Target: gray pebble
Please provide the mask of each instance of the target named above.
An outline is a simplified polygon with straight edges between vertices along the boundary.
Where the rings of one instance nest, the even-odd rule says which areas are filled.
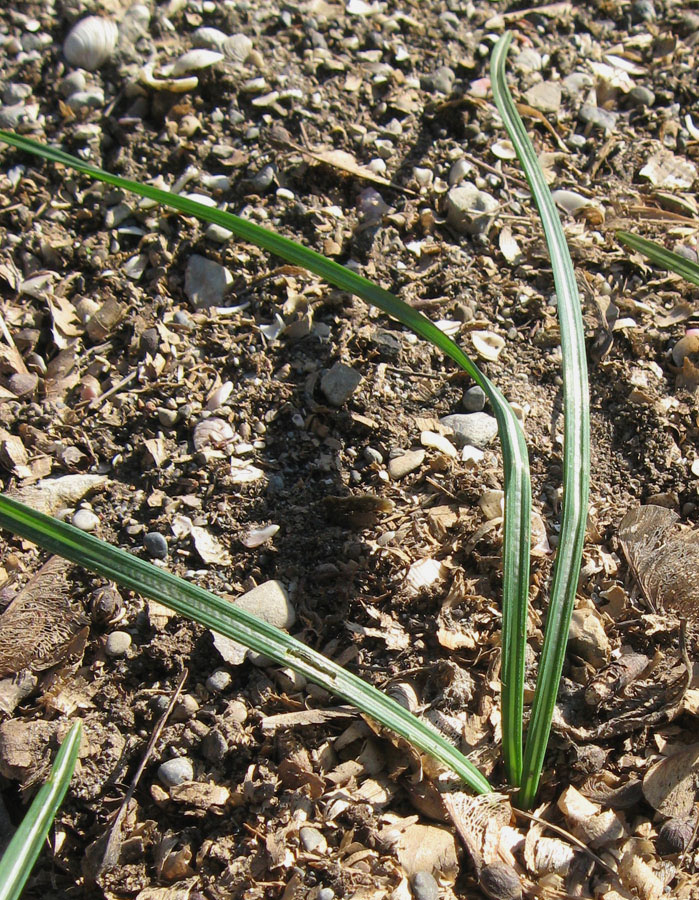
[[[0,127],[7,129],[15,129],[27,112],[23,103],[19,103],[0,107]]]
[[[232,282],[232,276],[228,269],[213,261],[199,255],[193,254],[188,261],[185,273],[185,291],[194,309],[204,309],[221,305],[229,287]]]
[[[99,519],[93,511],[85,508],[79,508],[73,515],[71,520],[74,527],[86,532],[92,532],[99,526]]]
[[[362,380],[362,376],[352,368],[340,362],[336,362],[323,376],[321,380],[321,390],[329,403],[339,407],[352,395]]]
[[[580,120],[584,123],[608,132],[612,132],[616,129],[618,114],[601,108],[589,103],[584,103],[581,107],[579,113]]]
[[[187,331],[192,331],[196,327],[193,321],[186,311],[182,310],[177,310],[173,317],[173,323],[177,325],[180,328]]]
[[[20,82],[7,84],[3,91],[2,100],[4,104],[9,105],[19,103],[28,99],[32,93],[31,85]]]
[[[629,93],[628,98],[630,103],[636,107],[641,109],[653,106],[656,98],[654,92],[649,88],[642,86],[635,86]]]
[[[388,467],[390,477],[395,480],[399,480],[420,467],[425,459],[425,451],[422,449],[410,451],[390,460]]]
[[[459,448],[468,445],[483,449],[497,436],[497,422],[494,417],[482,412],[474,412],[466,414],[453,414],[441,418],[440,422],[454,432],[455,442]]]
[[[206,682],[207,689],[212,692],[223,692],[230,686],[232,679],[230,673],[224,669],[216,669],[209,677]]]
[[[578,150],[583,148],[587,142],[586,136],[579,134],[575,133],[567,136],[566,142],[570,148],[574,150]]]
[[[171,787],[179,785],[186,782],[194,780],[194,773],[191,761],[184,757],[178,757],[164,762],[159,767],[157,773],[159,779],[164,786]]]
[[[226,56],[235,62],[242,63],[246,60],[253,48],[253,42],[247,35],[240,33],[229,36],[225,41],[222,48]]]
[[[514,59],[513,64],[514,68],[522,72],[528,72],[539,71],[542,67],[543,63],[541,55],[538,51],[532,48],[524,48]]]
[[[473,171],[473,167],[467,160],[460,158],[453,163],[449,171],[448,180],[450,186],[455,186],[459,184]]]
[[[368,446],[364,448],[363,454],[366,460],[370,463],[383,464],[383,457],[381,453],[377,450],[372,447]]]
[[[299,832],[299,836],[301,844],[306,852],[324,853],[327,849],[327,842],[323,834],[316,828],[309,826],[303,826]]]
[[[177,422],[179,415],[178,410],[160,407],[157,410],[158,419],[160,424],[165,428],[170,429],[174,427]]]
[[[401,349],[401,341],[400,337],[389,331],[381,329],[377,329],[372,335],[370,339],[372,346],[375,347],[383,358],[393,361],[397,361],[400,357]]]
[[[534,85],[525,92],[525,100],[531,106],[545,113],[553,114],[557,112],[560,106],[562,91],[560,83],[549,81],[543,81]]]
[[[108,635],[105,646],[105,651],[106,655],[112,658],[120,658],[126,655],[131,646],[132,642],[131,635],[123,631],[114,631]]]
[[[438,900],[439,896],[439,886],[432,874],[425,870],[416,872],[411,881],[412,892],[415,900]]]
[[[335,894],[333,890],[328,887],[324,887],[318,892],[316,900],[334,900]]]
[[[477,385],[470,388],[464,392],[462,400],[462,405],[467,412],[479,412],[483,410],[487,399],[485,393],[482,388]]]
[[[68,107],[75,111],[78,111],[85,107],[90,108],[98,108],[104,105],[105,101],[104,91],[100,88],[92,86],[87,88],[83,91],[79,91],[70,95],[65,101]]]
[[[61,82],[59,86],[60,92],[65,98],[77,92],[84,91],[87,84],[85,74],[80,70],[76,70],[65,77]]]
[[[453,70],[447,66],[442,66],[433,73],[425,76],[421,79],[421,85],[424,90],[446,94],[450,94],[452,90],[456,76]]]
[[[249,188],[256,193],[261,193],[267,190],[272,184],[275,178],[275,168],[271,165],[266,165],[249,179]]]
[[[165,560],[168,555],[168,544],[166,538],[158,532],[148,532],[144,538],[144,547],[149,556],[154,559]]]
[[[632,19],[635,21],[651,22],[655,20],[657,16],[655,8],[652,0],[635,0],[632,6]]]
[[[288,629],[295,623],[296,615],[285,588],[279,581],[270,580],[245,593],[235,600],[236,606],[260,618],[277,628]],[[226,662],[231,665],[240,665],[247,656],[253,664],[263,667],[271,665],[272,661],[269,657],[249,650],[234,640],[213,631],[214,645]]]
[[[495,211],[499,205],[497,200],[489,194],[480,190],[471,182],[464,182],[459,186],[451,189],[447,196],[447,217],[450,225],[461,233],[475,234],[482,234],[487,231],[490,225]]]
[[[562,89],[565,94],[570,97],[577,97],[585,91],[589,89],[594,84],[594,80],[590,74],[576,71],[567,76],[561,83]]]

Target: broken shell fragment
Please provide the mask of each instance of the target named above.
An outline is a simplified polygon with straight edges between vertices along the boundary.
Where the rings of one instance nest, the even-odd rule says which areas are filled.
[[[505,345],[505,340],[500,336],[492,332],[486,331],[475,331],[471,333],[471,339],[475,349],[480,357],[489,361],[493,361],[497,360]]]
[[[484,893],[493,900],[522,900],[522,885],[516,871],[510,866],[504,863],[495,862],[481,869],[479,876],[479,884]]]
[[[116,47],[118,36],[118,27],[116,23],[109,19],[97,16],[88,16],[75,24],[64,41],[63,52],[66,59],[72,66],[94,72],[110,59]]]
[[[246,548],[253,549],[260,546],[270,540],[279,530],[279,525],[272,524],[263,528],[251,529],[241,540],[241,542]]]
[[[504,492],[501,490],[488,490],[483,493],[478,502],[482,512],[487,520],[491,520],[501,518],[504,514]]]
[[[446,570],[444,566],[440,561],[430,558],[426,558],[417,561],[410,566],[406,579],[406,584],[416,592],[422,588],[428,587],[445,576]]]
[[[150,63],[142,68],[140,75],[140,81],[147,86],[155,90],[170,91],[174,93],[184,93],[195,89],[198,85],[198,78],[192,75],[180,78],[174,77],[166,77],[164,78],[156,77],[154,73],[154,65]]]
[[[223,419],[216,417],[211,417],[202,420],[195,426],[192,439],[195,450],[199,451],[211,448],[216,449],[224,449],[228,443],[232,441],[235,437],[235,433],[229,423]]]
[[[200,48],[196,48],[181,55],[174,63],[161,69],[163,76],[179,77],[185,74],[201,70],[208,68],[224,59],[224,54],[216,51]]]
[[[679,367],[683,366],[684,361],[687,357],[695,354],[699,354],[699,329],[691,329],[673,346],[671,355],[674,364]]]

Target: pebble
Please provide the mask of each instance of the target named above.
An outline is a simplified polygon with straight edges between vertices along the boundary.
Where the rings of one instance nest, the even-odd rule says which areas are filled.
[[[370,463],[383,464],[383,457],[381,453],[373,447],[368,446],[364,448],[363,453],[366,460]]]
[[[274,181],[276,173],[274,166],[270,165],[266,165],[250,178],[248,183],[251,190],[256,193],[262,193],[270,187]]]
[[[316,900],[335,900],[335,893],[332,889],[328,887],[324,887],[318,892]]]
[[[229,270],[220,264],[199,255],[193,254],[187,264],[185,275],[185,291],[195,311],[221,305],[229,287],[232,283],[233,279]]]
[[[461,183],[466,177],[472,173],[474,167],[466,160],[462,158],[456,160],[451,167],[448,176],[448,181],[450,186],[455,186]]]
[[[86,532],[92,532],[99,526],[99,519],[93,511],[86,508],[80,508],[72,515],[72,523],[74,527]]]
[[[26,100],[31,96],[32,90],[30,85],[22,82],[11,83],[4,88],[2,96],[3,103],[7,105],[12,105]]]
[[[87,83],[85,75],[82,70],[77,70],[67,75],[61,82],[59,86],[60,92],[65,98],[77,92],[84,91]]]
[[[227,57],[237,63],[243,63],[250,54],[253,48],[253,42],[247,35],[240,33],[229,36],[224,42],[222,49]]]
[[[441,418],[440,422],[454,432],[457,446],[461,448],[468,445],[482,449],[489,445],[498,434],[497,422],[494,417],[482,412],[475,412],[464,414],[452,414]]]
[[[193,766],[190,760],[185,757],[178,757],[164,762],[159,767],[157,771],[158,778],[165,787],[173,787],[194,780],[194,773]]]
[[[226,669],[218,668],[209,677],[206,682],[207,691],[215,692],[223,692],[229,687],[232,681],[230,673]]]
[[[159,407],[157,410],[158,419],[161,426],[168,429],[173,428],[177,423],[179,416],[178,410],[168,409],[170,408]]]
[[[437,882],[430,871],[419,871],[414,875],[411,883],[412,893],[415,900],[438,900],[439,896],[439,887]]]
[[[653,106],[656,98],[654,92],[649,88],[642,86],[635,86],[629,93],[628,98],[630,103],[634,106],[641,109]]]
[[[126,655],[132,644],[132,639],[129,633],[122,631],[113,631],[108,636],[105,645],[105,653],[112,658],[120,658]]]
[[[196,715],[200,707],[198,702],[194,696],[190,694],[182,694],[176,703],[172,715],[172,721],[181,722],[187,721]]]
[[[471,182],[465,182],[459,186],[452,188],[447,195],[447,217],[449,222],[458,232],[476,235],[485,233],[490,226],[495,211],[499,205],[497,200],[486,192],[480,190]]]
[[[455,73],[449,66],[442,66],[432,73],[421,78],[421,87],[425,90],[446,94],[450,94],[452,90],[456,77]]]
[[[486,395],[482,388],[477,385],[465,391],[462,398],[462,405],[467,412],[480,412],[484,409],[486,402]]]
[[[583,103],[579,111],[579,116],[581,121],[586,124],[598,128],[607,132],[612,132],[616,129],[618,114],[601,108],[589,103]]]
[[[370,341],[373,347],[375,347],[383,358],[391,361],[395,361],[399,360],[402,346],[400,337],[389,331],[381,329],[377,329],[371,336]]]
[[[234,605],[262,619],[269,624],[281,629],[289,630],[296,621],[296,615],[285,588],[279,581],[270,580],[243,594],[235,600]],[[213,632],[214,645],[225,661],[231,665],[240,665],[247,656],[254,665],[263,667],[273,664],[269,657],[249,650],[234,640]]]
[[[164,560],[168,557],[168,544],[166,538],[161,534],[157,532],[148,532],[144,538],[144,547],[149,556],[153,559]]]
[[[576,97],[593,86],[594,82],[593,78],[589,73],[576,71],[567,76],[562,83],[562,89],[565,94],[571,97]]]
[[[362,376],[348,365],[337,361],[323,376],[321,380],[321,390],[328,402],[333,405],[339,407],[352,395],[362,380]]]
[[[572,615],[569,636],[569,647],[571,651],[579,656],[595,668],[600,669],[609,661],[611,649],[609,641],[599,616],[591,609],[576,609]]]
[[[410,451],[389,461],[388,468],[390,477],[394,480],[399,480],[417,469],[422,465],[425,457],[425,451],[422,449]]]
[[[306,852],[325,853],[327,850],[327,841],[323,834],[316,828],[309,826],[303,826],[299,832],[299,836],[301,844]]]
[[[541,70],[543,63],[541,54],[533,48],[524,48],[514,59],[513,64],[514,68],[525,73]]]
[[[657,16],[655,8],[652,0],[635,0],[632,6],[632,19],[635,21],[651,22],[655,20]]]
[[[525,100],[531,106],[545,113],[555,113],[560,109],[562,91],[560,83],[549,81],[544,81],[534,85],[525,92]]]
[[[185,331],[191,331],[195,329],[196,325],[186,311],[182,310],[177,310],[173,317],[173,323]]]

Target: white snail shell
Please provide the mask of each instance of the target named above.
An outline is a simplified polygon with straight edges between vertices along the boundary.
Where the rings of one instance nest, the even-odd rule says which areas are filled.
[[[94,71],[101,67],[112,55],[116,47],[118,36],[118,26],[113,20],[96,16],[88,16],[75,24],[64,41],[63,52],[67,61],[73,66],[90,71]]]

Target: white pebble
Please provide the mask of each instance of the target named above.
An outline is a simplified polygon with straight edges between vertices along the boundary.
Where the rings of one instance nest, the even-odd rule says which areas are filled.
[[[72,515],[72,523],[74,527],[86,532],[92,532],[99,526],[99,519],[95,513],[90,510],[85,508],[80,508]]]

